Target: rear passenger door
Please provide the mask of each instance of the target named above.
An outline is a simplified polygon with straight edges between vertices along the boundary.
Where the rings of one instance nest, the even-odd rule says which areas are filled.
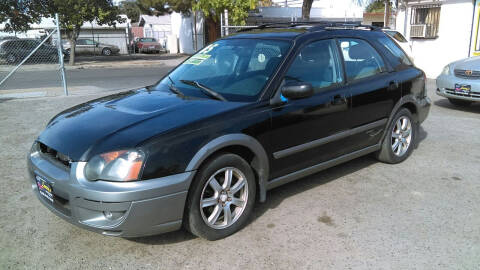
[[[352,96],[352,114],[348,121],[349,128],[355,131],[351,137],[348,146],[351,152],[373,145],[379,142],[391,111],[397,98],[400,94],[399,85],[395,78],[395,74],[388,67],[384,59],[380,54],[370,43],[365,40],[356,38],[339,38],[338,43],[343,57],[347,83],[349,91]]]

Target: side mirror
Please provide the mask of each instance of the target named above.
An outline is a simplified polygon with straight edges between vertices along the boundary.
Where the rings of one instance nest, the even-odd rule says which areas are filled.
[[[95,43],[97,44],[94,46],[99,47],[99,43]]]
[[[283,86],[281,90],[282,95],[287,98],[290,99],[300,99],[309,97],[313,96],[314,93],[312,85],[309,83],[301,82],[297,82],[299,83],[289,83]]]

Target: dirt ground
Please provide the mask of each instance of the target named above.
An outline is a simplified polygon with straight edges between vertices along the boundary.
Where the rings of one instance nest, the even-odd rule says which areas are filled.
[[[270,191],[267,195],[267,202],[256,206],[252,220],[245,229],[228,238],[213,242],[194,237],[183,230],[158,236],[135,239],[125,239],[102,236],[76,227],[60,219],[40,204],[32,192],[26,172],[26,156],[33,141],[45,126],[48,120],[61,110],[97,96],[82,96],[0,100],[0,226],[0,269],[177,269],[182,268],[205,269],[454,269],[480,269],[480,103],[464,109],[451,106],[448,101],[434,94],[434,84],[429,82],[429,95],[434,101],[429,118],[424,123],[420,131],[420,144],[408,160],[398,165],[381,164],[369,155]]]

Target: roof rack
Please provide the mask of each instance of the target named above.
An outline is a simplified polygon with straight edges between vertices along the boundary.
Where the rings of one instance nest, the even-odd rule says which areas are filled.
[[[345,29],[355,29],[359,28],[368,29],[372,31],[376,31],[381,29],[381,28],[369,25],[364,25],[360,23],[352,22],[346,22],[324,21],[298,21],[296,22],[282,22],[262,24],[261,25],[249,27],[241,29],[236,32],[244,32],[258,29],[273,28],[291,28],[301,26],[311,26],[309,31],[324,30]]]

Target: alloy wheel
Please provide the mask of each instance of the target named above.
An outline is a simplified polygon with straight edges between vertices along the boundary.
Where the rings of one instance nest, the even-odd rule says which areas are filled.
[[[215,172],[204,185],[200,198],[200,212],[205,223],[210,227],[216,229],[223,229],[229,227],[237,221],[243,213],[246,207],[248,198],[248,185],[246,177],[239,169],[232,167],[226,167]]]
[[[411,144],[412,138],[412,124],[409,118],[405,116],[401,116],[397,121],[393,128],[391,138],[391,144],[392,150],[395,155],[400,157],[404,155],[408,150]]]

